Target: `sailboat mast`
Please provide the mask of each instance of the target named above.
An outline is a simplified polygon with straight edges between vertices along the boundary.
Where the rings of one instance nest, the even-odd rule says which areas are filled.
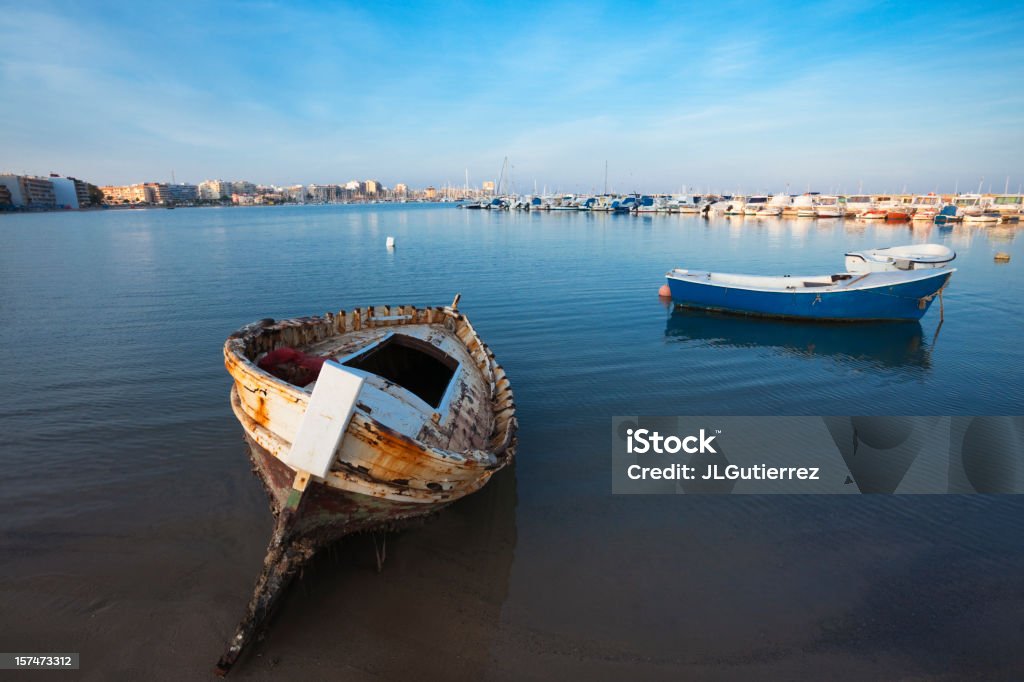
[[[502,195],[502,186],[506,174],[506,170],[508,162],[508,158],[507,155],[504,159],[501,171],[496,189],[496,191],[499,196]]]

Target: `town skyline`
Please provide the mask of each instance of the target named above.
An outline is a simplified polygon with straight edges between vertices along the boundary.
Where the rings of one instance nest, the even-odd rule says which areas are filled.
[[[1024,92],[1011,86],[1024,78],[1024,8],[984,1],[966,12],[956,3],[813,3],[782,9],[765,5],[648,5],[627,13],[612,4],[429,6],[406,9],[320,3],[133,6],[131,12],[43,0],[31,5],[8,5],[0,15],[0,130],[1,166],[25,174],[65,173],[104,184],[181,180],[246,177],[277,185],[338,182],[355,174],[410,186],[459,186],[497,180],[504,157],[510,158],[512,179],[522,190],[601,191],[608,163],[608,185],[619,191],[672,192],[685,186],[723,191],[800,189],[928,192],[976,189],[981,176],[996,189],[1024,174],[1018,159],[1024,144]]]

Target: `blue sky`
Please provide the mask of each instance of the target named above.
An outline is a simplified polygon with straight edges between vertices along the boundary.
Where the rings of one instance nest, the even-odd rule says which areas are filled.
[[[418,3],[61,3],[0,0],[0,171],[72,174],[101,184],[170,179],[172,168],[179,182],[223,178],[278,183],[340,182],[374,177],[389,185],[460,184],[496,178],[506,155],[518,189],[601,190],[606,159],[612,189],[664,191],[690,187],[748,191],[793,189],[890,191],[975,190],[980,178],[1000,191],[1008,175],[1013,190],[1024,181],[1024,6],[1016,3],[698,3],[694,4]]]

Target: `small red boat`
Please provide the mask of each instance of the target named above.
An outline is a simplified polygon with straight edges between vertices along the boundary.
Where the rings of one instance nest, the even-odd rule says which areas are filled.
[[[885,218],[886,222],[906,222],[911,220],[912,216],[912,211],[909,209],[901,208],[887,210]]]
[[[886,218],[887,214],[887,209],[877,208],[871,208],[861,213],[859,217],[866,220],[881,220]]]

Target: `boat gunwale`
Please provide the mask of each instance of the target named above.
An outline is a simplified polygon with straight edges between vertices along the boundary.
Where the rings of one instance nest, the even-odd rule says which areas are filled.
[[[357,412],[352,418],[389,434],[408,448],[445,461],[447,466],[479,472],[477,479],[467,479],[458,487],[437,492],[457,498],[476,490],[496,471],[508,465],[514,459],[518,424],[510,381],[491,350],[480,338],[466,316],[452,307],[370,306],[334,313],[277,320],[266,319],[243,326],[230,335],[223,346],[225,366],[234,381],[233,390],[273,391],[282,398],[297,404],[308,403],[311,394],[259,368],[252,358],[284,345],[298,346],[353,332],[376,328],[387,329],[404,325],[440,325],[446,327],[462,346],[482,376],[489,390],[490,409],[494,420],[494,427],[485,447],[458,451],[432,446],[394,430],[367,414]],[[263,424],[246,413],[247,418],[278,440],[285,441],[269,424]],[[403,490],[407,488],[365,475],[367,482]],[[323,482],[336,487],[332,474],[339,473],[334,468]],[[248,433],[248,423],[241,424]],[[410,499],[403,494],[400,499]]]

